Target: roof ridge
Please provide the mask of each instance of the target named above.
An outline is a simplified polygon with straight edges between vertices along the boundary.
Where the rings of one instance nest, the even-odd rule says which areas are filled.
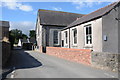
[[[99,11],[100,10],[101,10],[110,6],[114,5],[116,2],[113,3],[108,5],[99,9],[88,14],[81,17],[81,18],[92,14]]]
[[[47,11],[58,12],[65,13],[74,14],[81,15],[85,15],[87,14],[82,14],[69,12],[60,11],[50,10],[43,9],[39,9],[38,12],[41,11]]]
[[[75,26],[76,25],[81,24],[85,22],[89,21],[93,19],[95,19],[104,15],[110,11],[116,6],[120,3],[120,1],[115,1],[117,2],[114,2],[104,7],[99,9],[84,16],[83,16],[77,20],[76,20],[72,23],[70,24],[65,28],[64,29]]]

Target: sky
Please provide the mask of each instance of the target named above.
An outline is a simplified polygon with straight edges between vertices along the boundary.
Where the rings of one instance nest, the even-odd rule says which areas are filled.
[[[4,2],[0,3],[0,11],[1,15],[0,16],[0,20],[7,21],[11,22],[10,23],[10,30],[13,29],[17,29],[15,28],[22,30],[24,34],[30,35],[29,34],[29,30],[35,29],[35,26],[37,17],[37,13],[38,9],[42,9],[51,10],[60,11],[69,12],[83,14],[88,14],[98,9],[106,6],[112,3],[110,2],[79,2],[81,1],[77,2],[15,2],[15,0],[12,1],[14,2]]]

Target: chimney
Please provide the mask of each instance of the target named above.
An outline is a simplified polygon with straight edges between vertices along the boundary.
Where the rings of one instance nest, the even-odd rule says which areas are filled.
[[[78,16],[76,20],[80,19]]]

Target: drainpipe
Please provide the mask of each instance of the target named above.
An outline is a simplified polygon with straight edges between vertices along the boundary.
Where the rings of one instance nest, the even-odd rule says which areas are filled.
[[[69,49],[70,47],[70,28],[68,28],[69,30]]]

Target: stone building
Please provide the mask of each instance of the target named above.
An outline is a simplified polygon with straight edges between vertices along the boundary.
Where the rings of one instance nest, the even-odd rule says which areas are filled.
[[[74,21],[78,18],[82,17],[84,15],[82,14],[71,13],[58,11],[46,10],[39,9],[38,12],[37,18],[36,29],[36,37],[37,45],[44,50],[44,49],[46,46],[59,47],[61,46],[61,41],[60,30],[66,27],[68,26],[66,25],[68,25]]]

